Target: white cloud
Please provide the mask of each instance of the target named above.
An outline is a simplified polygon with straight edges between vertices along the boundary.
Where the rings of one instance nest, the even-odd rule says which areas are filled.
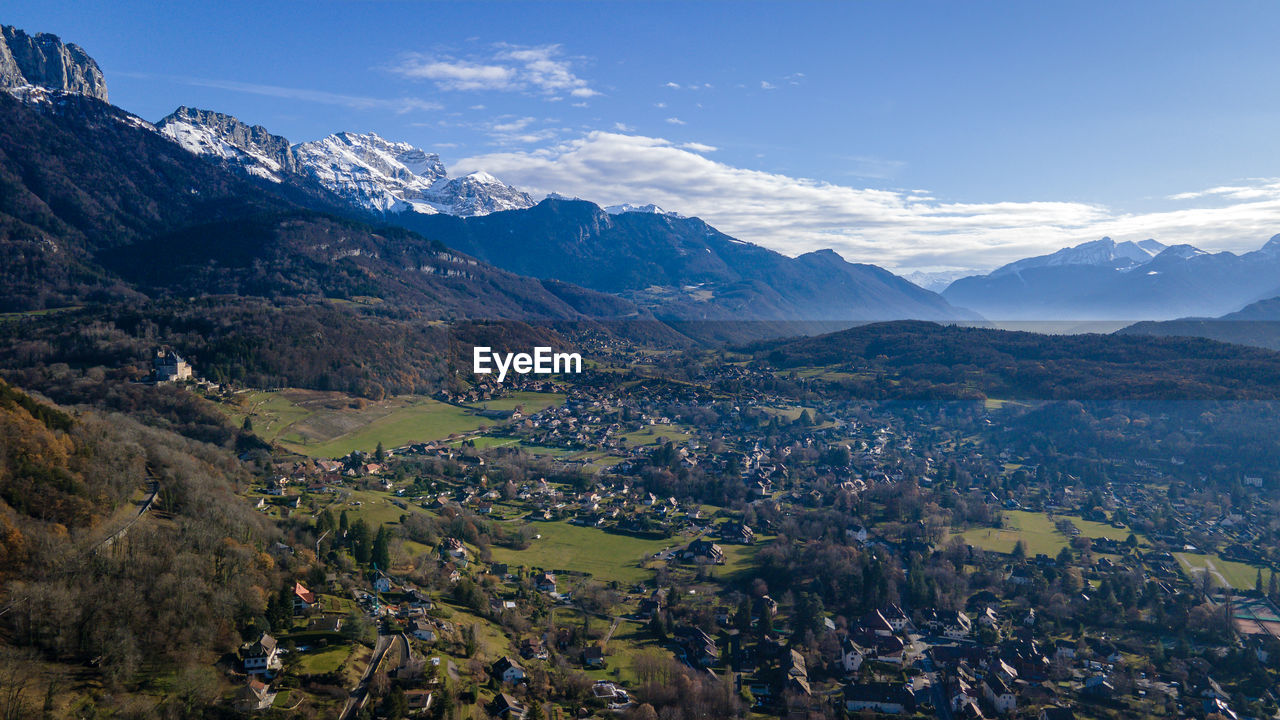
[[[422,53],[406,53],[388,70],[409,79],[429,80],[444,91],[491,91],[536,93],[558,100],[566,93],[574,98],[585,99],[601,94],[590,87],[588,82],[574,73],[572,59],[565,57],[559,44],[531,46],[512,45],[503,43],[492,47],[490,52],[482,56],[463,58]]]
[[[695,152],[704,153],[713,152],[718,149],[714,146],[693,142],[687,142],[680,145],[681,148]]]
[[[677,117],[670,117],[665,120],[668,124],[677,125],[686,125],[686,122]]]
[[[635,128],[624,123],[620,122],[615,122],[613,125],[613,129],[619,132],[629,133],[630,132],[634,132]]]
[[[674,82],[665,82],[665,87],[673,89],[680,89],[680,85]]]
[[[771,90],[776,89],[776,86],[771,83],[767,81],[762,80],[760,84],[761,89],[766,90]]]
[[[514,132],[522,130],[537,120],[533,117],[520,117],[494,123],[489,129],[498,132]]]
[[[1155,237],[1168,244],[1188,242],[1209,250],[1256,248],[1280,226],[1280,181],[1273,180],[1240,187],[1263,193],[1258,198],[1212,207],[1194,207],[1138,214],[1118,212],[1103,206],[1077,202],[951,202],[935,198],[927,191],[866,189],[729,166],[665,139],[596,131],[578,139],[534,151],[493,153],[457,162],[460,171],[485,170],[531,192],[577,195],[604,205],[641,199],[684,214],[699,216],[728,234],[792,255],[831,247],[848,259],[902,269],[930,267],[986,268],[1108,235],[1120,240]]]

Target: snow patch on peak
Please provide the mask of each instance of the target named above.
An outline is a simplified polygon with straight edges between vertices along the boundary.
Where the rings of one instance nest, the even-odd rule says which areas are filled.
[[[685,216],[679,213],[666,211],[657,205],[652,203],[641,205],[637,205],[629,203],[621,203],[623,204],[611,205],[604,208],[607,213],[614,215],[633,212],[663,215],[676,218],[684,218]]]
[[[991,273],[991,277],[1014,274],[1033,268],[1075,265],[1106,267],[1121,270],[1126,270],[1148,263],[1166,247],[1154,240],[1115,242],[1111,237],[1104,237],[1098,240],[1086,242],[1076,246],[1062,249],[1048,255],[1023,259],[999,268]]]
[[[531,207],[535,203],[528,195],[503,183],[488,173],[476,172],[457,178],[450,178],[439,156],[406,143],[389,141],[373,133],[363,134],[344,132],[320,140],[296,145],[294,150],[303,169],[332,191],[352,202],[377,212],[394,213],[410,210],[429,214],[442,213],[464,216],[482,215],[498,211]]]

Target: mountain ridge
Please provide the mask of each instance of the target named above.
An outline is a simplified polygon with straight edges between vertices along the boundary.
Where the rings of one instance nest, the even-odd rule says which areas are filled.
[[[1016,261],[985,275],[960,278],[941,292],[951,303],[972,309],[993,320],[1166,320],[1189,316],[1214,317],[1240,309],[1250,303],[1276,295],[1280,279],[1280,236],[1275,236],[1259,249],[1238,255],[1230,252],[1207,253],[1190,245],[1165,246],[1152,240],[1141,243],[1115,243],[1108,238],[1064,249],[1052,254]]]

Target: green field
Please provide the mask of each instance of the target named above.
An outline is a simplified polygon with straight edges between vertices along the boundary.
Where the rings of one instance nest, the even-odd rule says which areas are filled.
[[[1022,539],[1028,556],[1039,554],[1055,556],[1069,544],[1070,538],[1057,531],[1055,524],[1059,519],[1069,520],[1077,526],[1084,537],[1107,538],[1124,541],[1130,534],[1130,530],[1115,528],[1106,524],[1083,520],[1077,516],[1055,516],[1051,518],[1043,513],[1020,511],[1004,512],[1004,528],[973,528],[960,534],[969,545],[996,552],[1010,553],[1018,541]]]
[[[459,407],[419,396],[401,396],[373,402],[331,393],[292,389],[275,392],[252,392],[238,396],[236,404],[223,406],[232,423],[241,424],[246,416],[252,419],[255,433],[266,440],[277,442],[285,448],[314,457],[341,457],[355,450],[373,451],[380,441],[388,449],[415,442],[441,440],[455,434],[468,433],[503,422],[475,414],[478,409],[509,411],[519,406],[530,413],[564,402],[562,394],[519,393],[472,407]]]
[[[630,446],[642,446],[656,444],[670,440],[677,445],[687,442],[693,436],[689,433],[675,425],[660,425],[656,424],[640,430],[622,435]]]
[[[1200,574],[1208,568],[1215,586],[1220,587],[1227,585],[1236,589],[1245,590],[1254,589],[1257,576],[1258,568],[1244,563],[1225,560],[1218,556],[1184,553],[1173,553],[1192,580],[1198,582]],[[1263,571],[1264,584],[1269,577],[1268,572]]]
[[[299,658],[299,672],[306,674],[322,674],[337,671],[350,656],[352,648],[348,645],[340,645],[316,650],[301,654]]]
[[[590,573],[595,579],[606,582],[635,583],[649,578],[651,572],[640,565],[643,558],[665,548],[681,544],[679,539],[651,540],[604,532],[599,529],[576,526],[561,522],[548,523],[535,523],[534,528],[541,535],[541,539],[535,539],[528,549],[519,551],[495,546],[491,548],[494,560],[516,566],[537,567],[549,570],[563,569]]]

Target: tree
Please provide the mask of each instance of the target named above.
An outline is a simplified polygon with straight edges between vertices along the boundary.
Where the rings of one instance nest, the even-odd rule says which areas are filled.
[[[1015,544],[1012,553],[1013,558],[1017,561],[1024,561],[1026,558],[1026,548],[1024,543],[1020,538]]]
[[[372,560],[379,568],[386,569],[391,565],[390,553],[390,534],[385,526],[379,526],[372,548]]]
[[[368,525],[363,518],[358,518],[351,528],[350,547],[354,558],[358,564],[365,565],[369,563],[372,556],[373,544],[372,532]]]
[[[375,461],[380,464],[385,462],[387,455],[383,444],[380,440],[377,444],[375,451]]]
[[[404,689],[397,684],[390,692],[387,697],[385,705],[385,715],[390,720],[400,720],[408,716],[408,703]]]
[[[242,424],[242,431],[248,433],[252,433],[254,430],[253,424],[250,416],[246,415]]]
[[[541,702],[541,701],[535,698],[530,698],[528,704],[529,706],[525,715],[525,720],[541,720],[545,717]]]

